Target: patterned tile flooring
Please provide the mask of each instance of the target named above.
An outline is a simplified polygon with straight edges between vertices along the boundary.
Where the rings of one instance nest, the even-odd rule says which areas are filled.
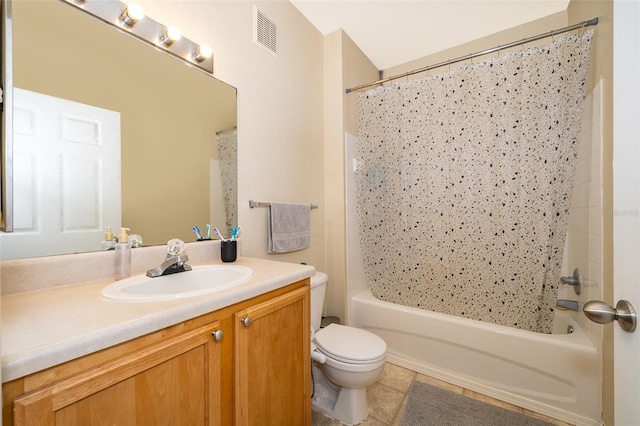
[[[546,421],[557,426],[570,426],[570,424],[503,402],[467,389],[450,384],[387,362],[383,372],[378,381],[367,388],[367,396],[369,404],[369,417],[360,425],[367,426],[397,426],[401,424],[407,394],[413,381],[419,381],[444,388],[448,390],[468,396],[484,402]],[[341,423],[313,410],[312,415],[312,426],[340,426]]]

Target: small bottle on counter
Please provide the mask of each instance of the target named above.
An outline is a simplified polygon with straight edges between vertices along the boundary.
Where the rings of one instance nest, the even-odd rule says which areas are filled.
[[[122,228],[118,240],[119,241],[115,246],[115,280],[120,280],[129,277],[131,274],[131,246],[129,242],[127,232],[131,229],[127,228]]]
[[[113,234],[110,226],[107,226],[107,227],[104,239],[101,244],[101,249],[104,250],[110,250],[114,249],[117,242],[117,240]]]

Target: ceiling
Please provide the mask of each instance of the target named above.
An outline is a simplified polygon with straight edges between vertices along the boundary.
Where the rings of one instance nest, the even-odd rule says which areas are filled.
[[[380,71],[504,30],[565,10],[570,0],[361,0],[290,0],[297,9],[325,36],[341,27]]]

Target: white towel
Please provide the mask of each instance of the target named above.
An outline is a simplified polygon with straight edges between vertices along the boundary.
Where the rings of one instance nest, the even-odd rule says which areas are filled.
[[[280,203],[271,203],[268,212],[268,253],[284,253],[298,250],[310,247],[310,204]]]

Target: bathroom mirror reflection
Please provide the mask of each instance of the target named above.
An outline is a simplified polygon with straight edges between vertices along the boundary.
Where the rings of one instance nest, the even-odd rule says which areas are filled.
[[[236,89],[92,17],[61,1],[39,2],[14,1],[12,5],[14,66],[14,233],[0,235],[2,259],[9,259],[100,250],[106,227],[110,226],[116,236],[121,225],[130,229],[129,233],[141,235],[145,246],[164,244],[172,237],[194,242],[193,225],[204,227],[208,223],[223,230],[236,225],[237,208],[236,135]]]

